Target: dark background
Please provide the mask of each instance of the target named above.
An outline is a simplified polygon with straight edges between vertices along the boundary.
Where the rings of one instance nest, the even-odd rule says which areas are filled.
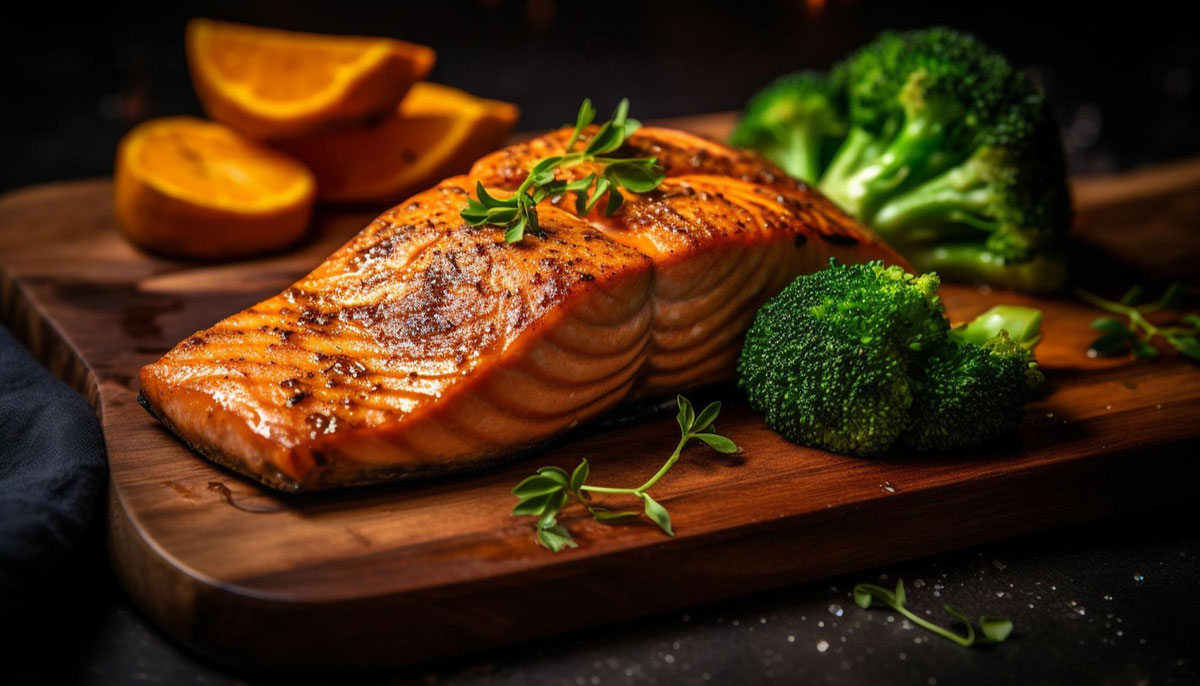
[[[160,115],[201,113],[189,83],[182,47],[184,22],[196,15],[305,30],[394,36],[434,46],[440,55],[433,79],[522,106],[521,129],[542,129],[566,122],[586,95],[606,111],[623,95],[632,98],[634,116],[644,119],[739,108],[756,88],[789,69],[825,67],[882,29],[945,24],[974,32],[1024,66],[1046,89],[1062,124],[1073,173],[1099,174],[1200,153],[1200,53],[1196,25],[1174,3],[928,2],[728,2],[674,0],[640,3],[428,0],[424,2],[205,2],[28,4],[0,18],[0,52],[5,78],[0,104],[0,191],[34,183],[108,174],[118,138],[139,120]],[[369,678],[393,683],[530,684],[816,683],[989,684],[1185,684],[1198,682],[1200,539],[1190,507],[1122,517],[710,606],[504,651]],[[232,675],[190,654],[146,624],[110,578],[98,512],[92,533],[73,563],[32,588],[18,607],[0,608],[0,682],[91,683],[226,683],[265,675]],[[1017,636],[994,651],[965,650],[852,605],[846,594],[853,582],[877,579],[881,573],[909,580],[912,605],[934,611],[946,599],[972,611],[1005,614],[1017,621]]]
[[[911,28],[941,23],[972,31],[1028,69],[1048,91],[1063,126],[1074,171],[1092,174],[1200,152],[1200,51],[1196,24],[1182,13],[1187,3],[1129,2],[1054,3],[856,0],[600,2],[552,0],[426,0],[422,2],[255,2],[70,3],[38,2],[9,7],[0,22],[0,45],[6,77],[0,112],[4,165],[0,166],[0,188],[109,173],[117,139],[137,121],[159,115],[201,113],[189,83],[182,46],[184,23],[193,15],[303,30],[392,36],[434,46],[440,55],[432,79],[522,106],[521,129],[549,128],[570,120],[583,97],[590,97],[606,112],[622,96],[631,97],[634,115],[642,119],[739,108],[753,91],[785,70],[823,68],[885,28]]]

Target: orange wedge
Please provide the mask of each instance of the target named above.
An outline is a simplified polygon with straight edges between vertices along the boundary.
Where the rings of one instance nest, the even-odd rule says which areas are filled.
[[[315,182],[309,171],[288,156],[245,138],[225,126],[188,117],[170,117],[144,122],[127,134],[118,147],[115,175],[115,213],[125,234],[134,243],[150,251],[172,256],[208,259],[229,259],[275,250],[291,244],[303,235],[314,202]]]
[[[433,83],[423,82],[414,85],[392,116],[365,127],[327,132],[296,139],[278,142],[279,147],[306,164],[316,176],[318,200],[340,203],[395,203],[449,176],[467,171],[475,160],[499,147],[509,135],[518,115],[517,106],[508,103],[478,98],[460,90]]]
[[[201,19],[189,21],[186,33],[187,55],[195,88],[209,116],[249,136],[263,140],[299,135],[346,122],[356,122],[391,111],[413,83],[428,75],[436,58],[432,48],[385,38],[333,36],[293,32]]]

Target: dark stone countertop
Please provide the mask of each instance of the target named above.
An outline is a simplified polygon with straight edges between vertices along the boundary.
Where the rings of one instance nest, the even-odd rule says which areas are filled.
[[[334,680],[400,684],[487,685],[796,684],[1037,684],[1144,685],[1200,683],[1200,596],[1193,587],[1200,572],[1200,531],[1187,505],[1075,526],[864,572],[555,638],[506,650],[382,673],[340,674]],[[30,606],[5,613],[8,626],[22,628],[7,644],[19,683],[138,684],[230,684],[280,681],[328,683],[334,675],[234,674],[196,656],[152,627],[117,587],[107,568],[98,534],[76,564],[46,585],[54,591],[31,594]],[[848,595],[855,582],[892,582],[905,579],[910,607],[938,622],[946,619],[939,605],[947,601],[970,613],[1011,617],[1016,628],[1008,643],[988,648],[964,649],[912,625],[888,610],[860,610]],[[548,611],[570,612],[569,604]]]

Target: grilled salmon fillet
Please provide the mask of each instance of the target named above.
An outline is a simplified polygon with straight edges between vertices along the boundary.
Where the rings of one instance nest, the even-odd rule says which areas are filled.
[[[556,132],[479,159],[468,175],[449,179],[387,211],[303,279],[281,293],[191,336],[141,372],[142,401],[170,429],[208,458],[281,490],[302,491],[466,470],[508,458],[632,398],[661,395],[731,377],[741,341],[759,305],[796,276],[822,268],[831,256],[850,263],[876,259],[903,264],[902,258],[826,200],[755,156],[679,131],[644,127],[629,138],[625,153],[658,157],[668,176],[656,191],[630,196],[614,216],[575,216],[572,202],[549,198],[538,207],[541,233],[507,245],[501,227],[470,227],[458,216],[478,181],[499,195],[516,188],[537,159],[564,151],[568,132]],[[559,171],[562,178],[578,178],[595,170],[582,165]]]

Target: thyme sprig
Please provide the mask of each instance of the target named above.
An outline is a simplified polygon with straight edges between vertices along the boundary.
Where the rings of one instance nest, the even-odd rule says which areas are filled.
[[[1192,313],[1184,314],[1169,325],[1156,325],[1150,322],[1146,315],[1166,310],[1180,311],[1185,303],[1185,288],[1182,283],[1176,282],[1170,284],[1158,299],[1142,304],[1136,304],[1143,299],[1144,287],[1136,285],[1129,289],[1119,301],[1111,301],[1081,289],[1074,290],[1078,297],[1095,306],[1125,319],[1107,316],[1095,319],[1090,325],[1102,334],[1089,344],[1088,355],[1095,357],[1107,357],[1130,351],[1136,359],[1156,358],[1160,352],[1151,342],[1159,336],[1182,354],[1200,362],[1200,315]]]
[[[874,603],[888,607],[925,629],[964,647],[980,644],[1000,643],[1007,639],[1013,630],[1012,622],[1007,619],[981,615],[974,621],[969,615],[947,603],[943,606],[946,612],[964,624],[965,634],[961,635],[927,620],[906,608],[906,596],[902,579],[898,580],[895,589],[891,590],[877,585],[865,583],[856,585],[853,590],[853,596],[857,605],[866,610]],[[976,632],[976,624],[979,628],[979,636]]]
[[[585,98],[577,114],[576,122],[563,154],[543,158],[536,163],[511,197],[497,198],[488,193],[481,182],[477,182],[476,198],[469,199],[460,216],[471,226],[494,225],[505,229],[505,240],[510,243],[521,241],[526,232],[541,234],[536,207],[545,198],[557,198],[569,192],[576,195],[576,212],[581,216],[589,213],[607,192],[604,216],[610,216],[620,208],[624,201],[620,188],[635,193],[646,193],[661,184],[665,176],[655,157],[637,158],[611,157],[642,124],[628,117],[629,99],[621,99],[611,119],[603,124],[582,150],[574,150],[584,129],[594,121],[596,111],[590,100]],[[555,170],[576,166],[587,161],[604,165],[600,172],[570,182],[555,179]]]
[[[667,510],[647,493],[671,468],[679,459],[685,446],[691,441],[699,440],[720,453],[730,454],[739,451],[733,441],[716,433],[713,425],[721,409],[721,402],[712,402],[697,415],[690,401],[679,394],[677,420],[682,435],[671,455],[655,474],[639,486],[630,488],[595,486],[586,483],[590,475],[590,465],[585,458],[570,474],[558,467],[543,467],[510,490],[520,501],[512,511],[513,516],[537,516],[536,530],[538,543],[554,552],[577,545],[570,533],[556,518],[570,499],[580,502],[594,519],[603,523],[616,523],[637,519],[638,513],[632,510],[615,510],[594,504],[592,494],[632,496],[642,502],[644,515],[669,536],[674,535],[671,519]]]

